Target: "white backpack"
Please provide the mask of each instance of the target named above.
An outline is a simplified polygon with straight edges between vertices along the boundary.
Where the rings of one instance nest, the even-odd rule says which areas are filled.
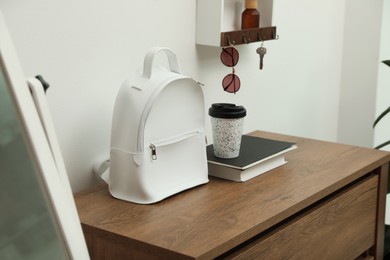
[[[112,196],[124,200],[143,204],[154,203],[174,194],[201,184],[208,183],[208,178],[205,137],[204,129],[205,123],[204,101],[202,89],[196,81],[180,73],[175,53],[167,48],[160,48],[154,47],[145,55],[143,70],[133,79],[126,80],[121,87],[117,96],[113,116],[111,138],[109,175],[109,190]],[[152,66],[154,56],[160,52],[167,54],[170,69]]]

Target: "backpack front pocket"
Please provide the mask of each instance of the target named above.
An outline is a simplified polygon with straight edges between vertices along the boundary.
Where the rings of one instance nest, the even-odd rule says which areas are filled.
[[[175,188],[179,183],[185,185],[204,176],[202,173],[207,172],[206,155],[204,133],[198,130],[194,130],[170,137],[153,141],[148,143],[149,151],[145,153],[147,163],[144,166],[146,167],[145,172],[151,181],[151,185],[158,190],[165,190]]]

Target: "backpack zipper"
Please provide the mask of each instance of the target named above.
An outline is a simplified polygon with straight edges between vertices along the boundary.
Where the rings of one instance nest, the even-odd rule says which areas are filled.
[[[172,144],[185,140],[189,138],[197,135],[200,134],[200,130],[195,130],[187,132],[168,138],[164,139],[163,139],[149,143],[149,148],[151,149],[152,159],[153,160],[157,160],[157,147],[159,147]]]
[[[156,99],[161,91],[171,82],[177,78],[173,77],[170,77],[164,81],[159,84],[159,85],[151,94],[145,105],[144,109],[141,115],[138,128],[137,139],[137,143],[136,152],[139,153],[143,153],[144,151],[144,130],[147,118],[148,118],[151,109]]]
[[[188,77],[184,76],[180,74],[177,74],[180,76],[171,77],[160,83],[156,88],[151,94],[149,98],[146,102],[145,106],[140,118],[138,128],[137,138],[137,142],[134,156],[133,157],[134,161],[138,166],[142,165],[143,161],[143,159],[142,155],[144,152],[144,130],[147,118],[148,118],[151,109],[156,99],[161,91],[170,83],[175,80],[180,79],[191,79]],[[153,158],[157,158],[156,154]],[[200,86],[199,83],[198,86]]]
[[[156,146],[154,144],[150,143],[149,147],[152,151],[152,160],[156,160],[157,159]]]

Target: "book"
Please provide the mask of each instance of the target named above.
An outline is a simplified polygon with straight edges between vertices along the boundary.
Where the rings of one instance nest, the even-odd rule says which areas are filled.
[[[223,159],[214,156],[213,145],[207,145],[208,174],[212,176],[239,182],[244,182],[261,174],[287,163],[284,156],[287,152],[297,148],[296,143],[275,140],[252,136],[247,135],[243,135],[241,143],[239,157],[230,159]]]

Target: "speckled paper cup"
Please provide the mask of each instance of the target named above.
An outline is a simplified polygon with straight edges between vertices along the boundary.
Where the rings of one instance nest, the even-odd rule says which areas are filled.
[[[244,119],[246,115],[246,109],[242,106],[236,106],[235,104],[223,103],[216,103],[211,106],[209,110],[209,115],[211,116],[211,120],[213,140],[214,155],[219,158],[235,158],[239,156]]]

